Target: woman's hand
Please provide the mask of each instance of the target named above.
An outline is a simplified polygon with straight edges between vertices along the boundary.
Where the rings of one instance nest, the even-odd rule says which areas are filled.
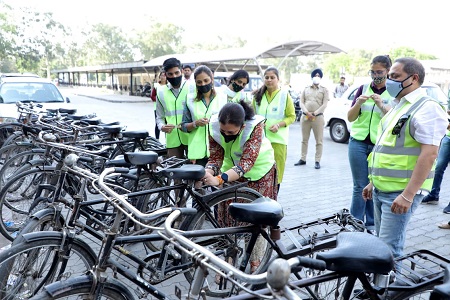
[[[163,125],[161,128],[161,132],[162,131],[166,133],[171,133],[176,126],[172,124],[165,124],[167,125]]]
[[[198,127],[203,126],[207,126],[205,125],[209,124],[209,119],[207,118],[200,118],[202,119],[197,119],[199,120],[195,121],[196,126]]]
[[[370,97],[369,96],[361,95],[356,99],[356,103],[357,103],[361,105],[366,102],[366,99],[367,101]]]
[[[205,173],[205,175],[202,179],[202,181],[204,185],[213,186],[218,186],[219,184],[220,183],[218,178],[209,173]]]
[[[274,133],[278,132],[279,128],[280,130],[280,126],[277,122],[276,124],[273,124],[269,129],[270,131]]]

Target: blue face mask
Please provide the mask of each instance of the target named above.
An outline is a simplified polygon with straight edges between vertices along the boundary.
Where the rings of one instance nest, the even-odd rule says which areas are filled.
[[[386,79],[386,89],[390,95],[394,97],[395,98],[398,96],[401,91],[408,87],[412,85],[412,83],[409,85],[405,87],[403,87],[403,83],[413,75],[411,75],[402,81],[397,81],[390,79]]]

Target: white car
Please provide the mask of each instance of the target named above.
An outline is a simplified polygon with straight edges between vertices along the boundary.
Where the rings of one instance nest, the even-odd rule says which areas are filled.
[[[361,84],[356,84],[351,86],[350,86],[341,98],[332,98],[331,97],[324,114],[325,120],[325,127],[329,127],[330,136],[333,141],[340,143],[347,143],[350,136],[351,122],[348,121],[347,117],[347,113],[350,108],[356,93]],[[428,95],[437,100],[447,108],[449,104],[449,99],[441,89],[440,87],[433,83],[429,82],[425,82],[421,88],[425,89]]]
[[[16,102],[21,102],[28,103],[30,102],[42,104],[41,110],[62,108],[72,109],[69,98],[64,98],[53,82],[45,78],[25,77],[5,77],[0,84],[0,123],[12,122],[16,122],[19,116],[17,109]]]

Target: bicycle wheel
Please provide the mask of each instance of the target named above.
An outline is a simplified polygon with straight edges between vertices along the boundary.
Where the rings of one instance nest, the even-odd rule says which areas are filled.
[[[3,187],[0,191],[0,209],[1,213],[0,232],[6,238],[12,241],[20,230],[24,225],[29,213],[30,208],[37,190],[40,184],[47,183],[55,173],[52,171],[35,168],[13,176]]]
[[[139,197],[137,201],[136,208],[145,213],[149,213],[162,208],[175,206],[175,198],[174,191],[169,191],[165,192],[161,192],[148,194]],[[147,177],[143,179],[145,180],[140,180],[140,183],[144,183],[143,187],[137,190],[151,190],[160,187],[164,186],[163,183],[151,177]],[[160,241],[148,241],[144,242],[146,246],[150,248],[153,251],[161,251],[164,243],[163,239]],[[147,225],[158,227],[163,227],[166,217],[161,217],[157,219],[150,222],[142,221]],[[135,234],[145,234],[154,232],[150,229],[146,228],[138,223],[134,225],[136,230]]]
[[[3,123],[5,124],[0,124],[0,146],[2,146],[4,141],[14,132],[22,130],[23,124],[21,123]]]
[[[17,154],[4,161],[3,165],[0,170],[0,186],[3,186],[7,181],[10,178],[24,165],[28,163],[29,161],[38,159],[43,161],[45,164],[44,155],[44,149],[42,149],[42,152],[33,150],[29,151],[24,151]]]
[[[19,143],[17,144],[13,144],[5,146],[0,147],[0,168],[2,168],[5,161],[6,161],[17,154],[25,151],[29,151],[34,148],[36,147],[31,144],[32,143]]]
[[[70,250],[66,251],[62,249],[63,241],[62,235],[58,236],[54,235],[46,235],[44,238],[45,233],[39,232],[40,238],[28,241],[25,240],[0,253],[0,290],[1,299],[27,299],[38,292],[43,286],[52,282],[65,279],[83,274],[90,269],[96,263],[96,257],[87,244],[76,238],[70,246]]]
[[[181,229],[190,231],[195,230],[204,230],[217,228],[215,220],[219,220],[219,227],[228,227],[233,225],[227,210],[228,204],[232,202],[252,202],[262,195],[250,189],[245,189],[236,193],[232,192],[213,198],[206,205],[211,209],[207,212],[200,210],[196,215],[188,217],[183,222]],[[192,240],[196,243],[205,247],[224,260],[238,268],[245,255],[244,251],[251,235],[251,232],[224,236],[214,236],[194,238]],[[208,296],[215,297],[224,297],[231,294],[236,287],[219,276],[214,272],[209,272],[205,282],[204,288]],[[271,256],[272,249],[262,237],[259,237],[249,261],[259,260],[259,266],[252,272],[250,264],[247,267],[245,271],[251,273],[259,273],[264,265],[266,265]],[[195,269],[192,269],[184,273],[186,278],[189,283],[193,281]],[[192,259],[188,254],[182,253],[182,263],[189,263]],[[238,224],[235,226],[243,226],[247,224]]]
[[[90,299],[92,295],[91,291],[93,284],[92,278],[85,276],[80,276],[80,277],[67,280],[68,281],[60,281],[47,286],[38,294],[30,299],[37,300],[71,299]],[[101,295],[98,299],[123,300],[134,300],[133,296],[123,284],[116,280],[108,278],[107,280],[103,285]]]

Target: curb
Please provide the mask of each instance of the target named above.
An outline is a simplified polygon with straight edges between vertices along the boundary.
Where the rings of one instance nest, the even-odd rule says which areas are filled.
[[[154,102],[150,99],[151,100],[141,100],[123,99],[110,99],[102,98],[98,96],[86,95],[84,94],[74,93],[75,95],[80,96],[81,96],[98,100],[103,101],[115,103],[131,103],[129,102],[136,103],[149,103]]]

